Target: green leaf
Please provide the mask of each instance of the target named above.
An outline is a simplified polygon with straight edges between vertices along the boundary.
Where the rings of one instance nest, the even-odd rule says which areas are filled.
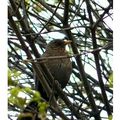
[[[26,87],[22,89],[22,91],[28,93],[33,94],[33,91],[30,87]]]
[[[41,113],[45,112],[48,107],[48,103],[46,102],[39,102],[38,106],[39,108],[39,112]]]
[[[26,99],[25,99],[21,97],[17,97],[17,103],[16,101],[17,105],[21,108],[24,108],[24,106],[26,103]]]
[[[44,7],[38,2],[36,0],[34,4],[33,2],[33,9],[38,13],[43,11],[44,9],[45,11]]]
[[[42,119],[46,119],[46,113],[47,115],[46,109],[47,111],[48,106],[47,102],[41,102],[38,104],[39,110],[39,114],[40,112],[39,117]]]
[[[17,86],[18,85],[18,81],[16,80],[12,80],[12,78],[8,77],[8,86]]]
[[[21,97],[15,96],[17,97],[11,96],[8,98],[9,103],[10,103],[19,107],[20,108],[24,108],[24,106],[26,103],[26,99],[25,99]]]
[[[113,71],[109,76],[109,87],[113,88]]]
[[[33,100],[37,101],[41,100],[41,96],[39,92],[38,91],[35,91],[34,95],[33,93]]]
[[[18,78],[22,73],[19,71],[15,69],[12,70],[14,78],[17,78],[18,80]]]
[[[70,0],[71,5],[72,4],[75,4],[75,0]]]
[[[112,120],[112,115],[108,116],[108,119],[111,120]]]
[[[18,80],[13,80],[14,72],[9,69],[8,70],[8,86],[16,86],[18,84]]]
[[[20,92],[20,88],[18,87],[14,87],[16,88],[12,88],[10,91],[11,95],[15,97],[17,97],[19,92]]]

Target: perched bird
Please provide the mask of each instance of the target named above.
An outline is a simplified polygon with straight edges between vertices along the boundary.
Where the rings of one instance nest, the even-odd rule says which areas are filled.
[[[65,88],[70,78],[70,76],[72,72],[72,64],[70,60],[70,58],[69,58],[65,57],[67,58],[53,59],[48,59],[45,63],[47,67],[56,81],[57,79],[62,89]],[[42,58],[44,57],[61,56],[68,56],[68,52],[65,50],[65,46],[71,43],[71,41],[67,40],[62,40],[56,39],[58,40],[54,40],[48,43],[48,45],[46,47],[46,51],[43,53]],[[35,83],[35,87],[37,91],[39,91],[42,97],[47,101],[49,100],[49,98],[46,94],[44,90],[44,89],[40,83],[40,81],[36,79]],[[33,108],[38,105],[33,102],[33,103],[28,104]],[[54,93],[58,96],[57,92]],[[21,119],[24,120],[28,120],[26,119]],[[27,112],[26,110],[23,111]],[[51,84],[50,87],[52,87]],[[37,119],[38,118],[34,119],[37,120]]]
[[[67,84],[69,80],[72,70],[72,65],[70,61],[70,58],[65,58],[61,59],[62,58],[58,59],[50,59],[50,60],[48,59],[45,63],[47,67],[56,81],[57,79],[60,84],[61,88],[64,88]],[[68,56],[68,52],[65,49],[65,47],[66,45],[71,43],[71,41],[63,40],[54,40],[52,41],[47,45],[45,53],[41,56],[44,57],[60,56]],[[36,89],[40,92],[42,97],[48,101],[49,98],[47,96],[44,90],[45,89],[41,89],[42,87],[39,81],[37,79],[36,82]]]

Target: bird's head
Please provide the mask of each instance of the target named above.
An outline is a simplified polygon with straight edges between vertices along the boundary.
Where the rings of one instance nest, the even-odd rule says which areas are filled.
[[[65,49],[65,46],[71,43],[71,40],[61,40],[57,39],[55,40],[54,40],[48,43],[47,48],[46,46],[46,50],[54,50],[61,49]]]

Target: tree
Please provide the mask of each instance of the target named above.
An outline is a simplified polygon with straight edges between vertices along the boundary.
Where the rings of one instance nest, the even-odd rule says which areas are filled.
[[[102,1],[90,0],[51,0],[9,0],[8,13],[8,77],[8,107],[9,113],[8,115],[9,119],[13,119],[17,117],[28,103],[32,100],[36,100],[39,101],[39,112],[43,118],[45,115],[49,120],[56,119],[68,119],[66,120],[74,119],[93,119],[97,120],[106,119],[112,119],[112,113],[113,105],[112,103],[113,95],[112,85],[113,81],[112,62],[113,40],[113,33],[111,24],[112,22],[112,11],[113,1],[111,0]],[[59,98],[57,102],[56,102],[60,109],[58,110],[51,106],[50,102],[46,102],[42,99],[40,95],[34,88],[34,79],[35,75],[42,75],[42,70],[49,77],[49,73],[43,67],[41,71],[37,66],[41,59],[40,56],[44,52],[46,44],[51,40],[55,39],[55,35],[61,39],[64,36],[72,41],[71,46],[69,46],[69,51],[73,68],[72,74],[68,84],[64,90],[58,87],[54,88],[59,92]],[[46,108],[48,108],[48,112],[46,113]]]

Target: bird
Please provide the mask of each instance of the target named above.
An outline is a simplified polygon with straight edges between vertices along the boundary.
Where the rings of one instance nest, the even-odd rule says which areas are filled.
[[[62,89],[65,88],[65,87],[67,84],[70,78],[70,77],[72,70],[72,65],[70,59],[71,58],[67,58],[61,59],[62,58],[58,59],[50,59],[50,60],[48,59],[45,63],[47,67],[56,81],[57,79]],[[41,58],[42,58],[46,57],[44,58],[55,56],[68,56],[68,53],[65,48],[66,46],[67,45],[71,43],[71,41],[69,40],[61,40],[57,39],[52,41],[46,46],[46,51],[44,53]],[[42,88],[42,85],[41,85],[39,80],[36,80],[36,85],[35,83],[36,89],[41,93],[41,97],[43,94],[43,98],[48,101],[48,99],[49,99],[45,93],[44,89],[40,89]]]
[[[69,57],[66,57],[69,56],[68,52],[66,50],[66,45],[70,44],[71,42],[71,40],[67,40],[55,39],[48,43],[47,47],[46,45],[46,49],[45,51],[41,57],[42,58],[63,56],[67,56],[65,57],[67,58],[48,59],[45,63],[46,67],[48,68],[54,79],[55,80],[57,80],[60,85],[60,86],[63,90],[66,86],[70,78],[70,76],[72,72],[72,64]],[[47,95],[44,90],[44,89],[41,84],[39,80],[36,79],[35,82],[35,89],[40,93],[42,98],[43,98],[47,101],[49,101],[50,98]],[[37,104],[33,102],[34,103],[30,103],[29,106],[32,106],[32,108],[37,107]],[[57,99],[57,96],[59,96],[55,90],[55,95]],[[28,112],[27,111],[25,108],[24,112]],[[37,117],[35,120],[39,120]],[[24,120],[28,120],[26,119],[21,119]],[[28,106],[26,107],[28,110]],[[51,84],[50,86],[52,87]]]

